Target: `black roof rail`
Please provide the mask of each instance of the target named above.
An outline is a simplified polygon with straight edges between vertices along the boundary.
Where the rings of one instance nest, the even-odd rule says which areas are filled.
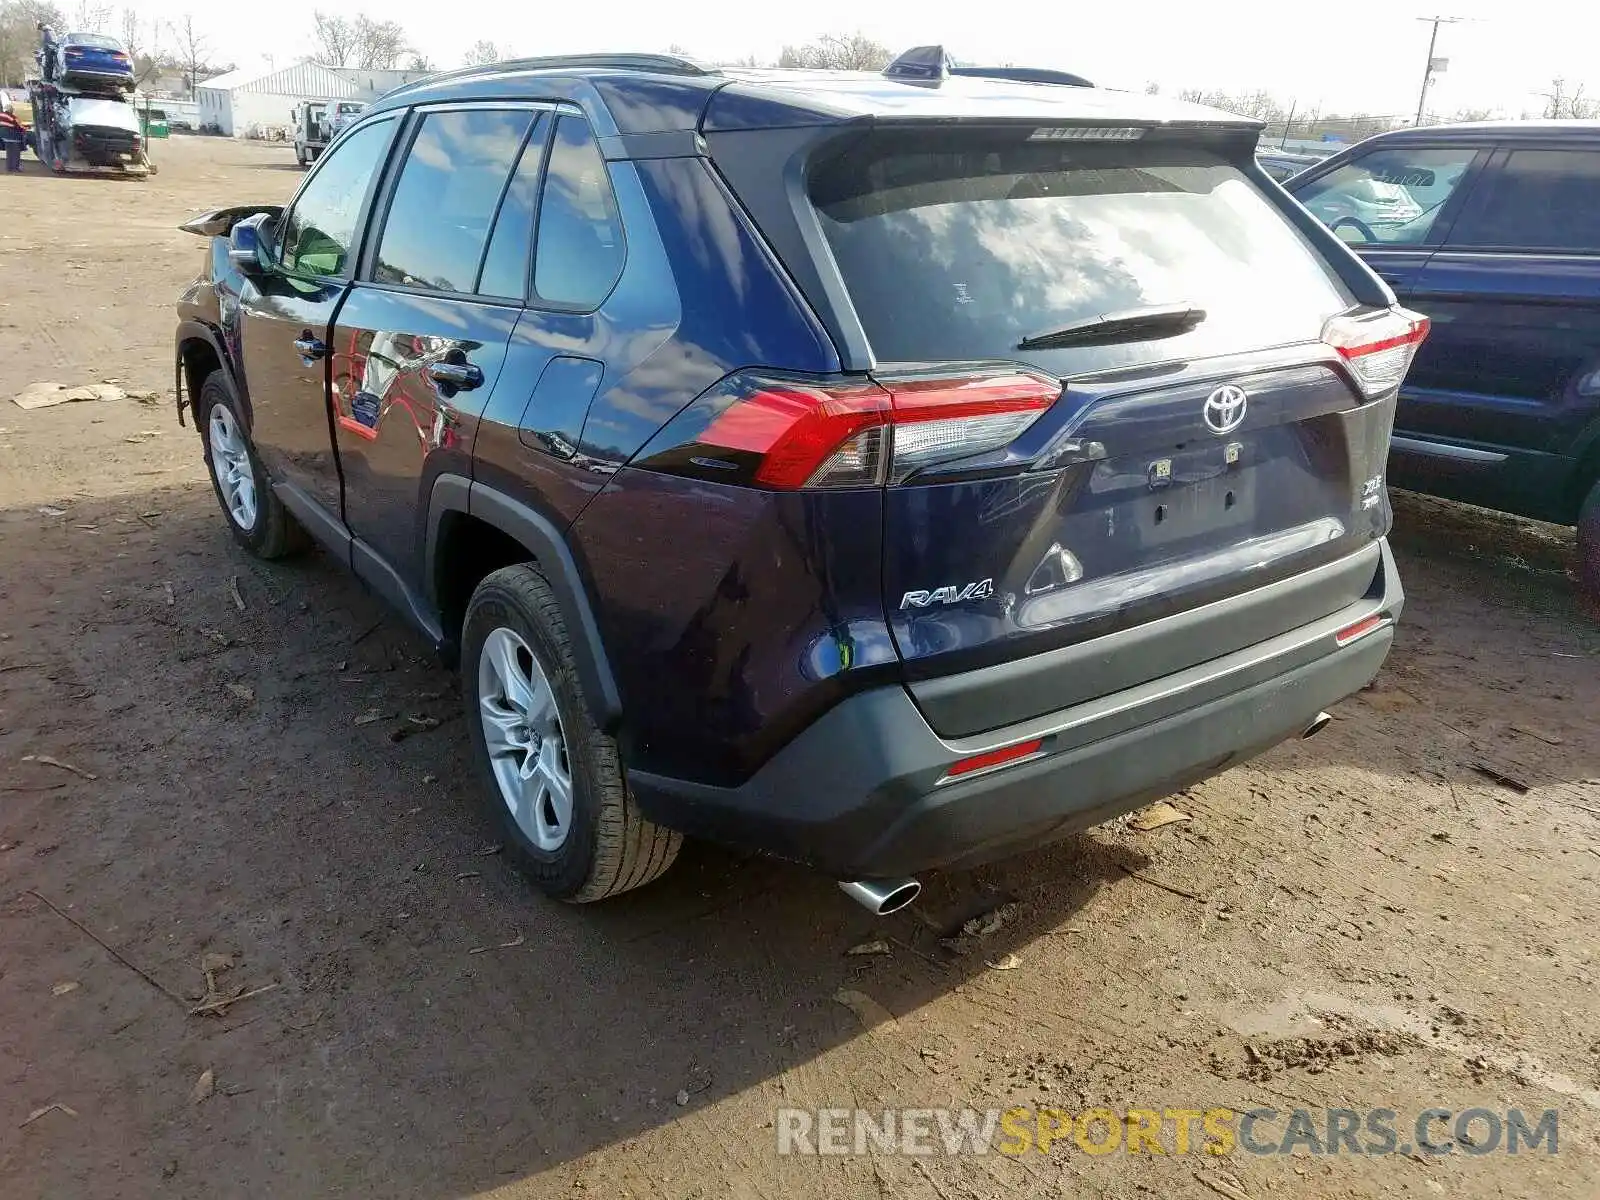
[[[677,55],[638,53],[600,53],[527,57],[465,67],[429,75],[425,79],[393,89],[388,95],[413,89],[425,84],[429,86],[442,82],[517,71],[567,69],[609,68],[702,77],[721,74],[716,70]]]
[[[957,66],[941,45],[916,46],[896,57],[882,73],[887,78],[904,81],[937,84],[949,76],[976,77],[1054,85],[1084,87],[1094,87],[1088,79],[1071,73],[1045,68],[1000,66],[996,67]]]

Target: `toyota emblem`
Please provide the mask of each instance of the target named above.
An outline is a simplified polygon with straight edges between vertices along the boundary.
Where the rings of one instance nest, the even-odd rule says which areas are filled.
[[[1206,399],[1203,406],[1203,414],[1206,425],[1215,434],[1224,435],[1233,431],[1243,422],[1247,411],[1248,401],[1247,393],[1240,387],[1229,384],[1216,388]]]

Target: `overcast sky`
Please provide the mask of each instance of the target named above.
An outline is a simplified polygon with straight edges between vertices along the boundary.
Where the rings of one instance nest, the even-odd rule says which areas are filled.
[[[812,0],[800,5],[763,0],[703,0],[689,5],[647,0],[515,5],[474,0],[386,0],[365,5],[344,0],[276,0],[267,9],[253,4],[201,5],[191,0],[147,0],[138,11],[167,20],[190,10],[209,35],[220,59],[255,68],[270,54],[279,66],[312,52],[312,10],[371,13],[402,22],[419,49],[440,66],[458,65],[470,43],[485,36],[525,54],[612,50],[661,50],[676,42],[704,58],[775,57],[783,44],[804,42],[824,33],[859,31],[895,49],[939,41],[959,60],[1050,66],[1082,73],[1104,86],[1138,88],[1153,80],[1169,93],[1190,85],[1238,92],[1265,88],[1286,104],[1407,115],[1415,111],[1429,28],[1414,17],[1441,12],[1473,19],[1441,28],[1437,55],[1451,60],[1430,98],[1430,110],[1448,114],[1465,107],[1493,107],[1512,117],[1543,105],[1538,95],[1556,75],[1591,83],[1587,91],[1600,97],[1600,5],[1544,0],[1455,0],[1445,9],[1417,7],[1411,0],[1301,3],[1283,0],[1228,0],[1204,5],[1174,0],[1082,5],[1024,0],[977,3],[967,0]]]

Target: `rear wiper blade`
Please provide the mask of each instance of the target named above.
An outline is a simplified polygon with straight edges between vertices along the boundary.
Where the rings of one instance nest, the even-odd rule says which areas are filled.
[[[1174,304],[1148,307],[1100,315],[1053,330],[1024,338],[1016,347],[1021,350],[1044,349],[1075,345],[1137,341],[1172,336],[1189,330],[1206,318],[1206,310],[1186,304]]]

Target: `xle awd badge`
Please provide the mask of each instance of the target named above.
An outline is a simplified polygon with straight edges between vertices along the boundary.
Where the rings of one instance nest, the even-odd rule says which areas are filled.
[[[992,577],[980,581],[970,582],[959,589],[952,585],[941,587],[932,591],[916,590],[906,592],[899,607],[903,610],[914,608],[920,609],[938,605],[948,606],[971,600],[986,599],[993,595],[994,589]]]

